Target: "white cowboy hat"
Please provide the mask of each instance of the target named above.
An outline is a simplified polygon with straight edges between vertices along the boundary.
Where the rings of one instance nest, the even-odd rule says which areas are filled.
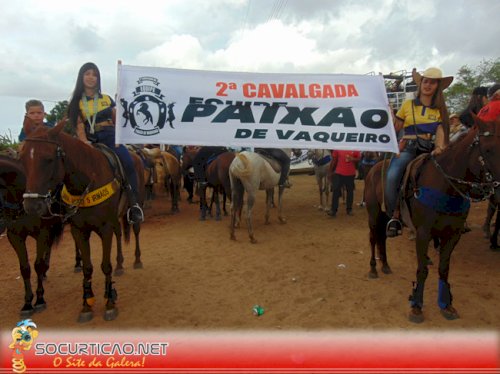
[[[443,77],[442,71],[438,68],[434,67],[429,67],[431,68],[426,69],[422,74],[418,73],[414,67],[412,74],[414,80],[419,87],[423,77],[424,78],[437,79],[442,81],[441,89],[443,90],[451,84],[453,80],[453,76]]]

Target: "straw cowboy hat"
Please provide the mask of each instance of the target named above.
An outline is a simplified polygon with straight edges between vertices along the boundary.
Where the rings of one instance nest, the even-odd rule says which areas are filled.
[[[424,78],[437,79],[442,81],[441,88],[442,90],[446,89],[453,81],[453,76],[443,77],[442,72],[439,68],[431,67],[427,69],[421,74],[414,68],[412,71],[412,77],[419,87],[423,77]]]

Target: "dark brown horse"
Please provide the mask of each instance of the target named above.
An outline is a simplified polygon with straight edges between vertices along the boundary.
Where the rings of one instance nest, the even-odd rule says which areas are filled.
[[[0,216],[7,229],[7,236],[18,257],[21,275],[24,283],[25,301],[20,313],[21,318],[26,318],[30,316],[36,311],[43,311],[46,307],[43,282],[50,265],[51,246],[58,242],[62,235],[63,227],[62,220],[56,217],[45,219],[35,215],[27,215],[24,211],[22,204],[22,197],[25,190],[26,180],[24,171],[20,162],[4,156],[0,156]],[[32,302],[34,297],[31,284],[31,267],[29,261],[26,242],[28,235],[36,240],[36,258],[34,266],[37,276],[36,302],[33,306]]]
[[[35,126],[27,118],[23,126],[27,137],[20,157],[26,173],[26,192],[24,196],[24,208],[28,213],[43,216],[51,215],[50,204],[57,198],[55,192],[63,185],[68,194],[74,198],[67,205],[68,213],[62,218],[71,224],[71,232],[77,247],[81,252],[83,264],[83,307],[78,321],[84,322],[93,318],[92,306],[95,300],[91,282],[93,270],[90,254],[89,238],[92,232],[97,233],[102,242],[102,256],[101,269],[105,276],[105,289],[106,309],[104,315],[105,320],[112,320],[116,318],[118,311],[116,307],[117,293],[113,286],[112,275],[111,252],[113,234],[120,236],[120,219],[125,233],[125,240],[129,240],[130,226],[126,220],[127,202],[126,197],[121,185],[122,178],[117,175],[110,162],[103,152],[63,132],[64,121],[59,122],[52,130],[42,126]],[[139,203],[143,203],[144,189],[142,162],[139,158],[135,157],[134,165],[140,168],[137,173],[139,179],[140,197]],[[139,238],[140,224],[133,224],[136,240],[136,267],[141,266],[140,259]],[[121,246],[121,240],[117,237],[117,244]],[[92,204],[97,201],[101,201],[96,205]]]
[[[200,220],[205,220],[207,212],[211,211],[207,203],[206,194],[206,186],[213,188],[212,202],[215,202],[216,211],[215,218],[217,220],[221,220],[220,194],[223,196],[223,207],[224,215],[227,215],[226,206],[226,199],[228,195],[231,199],[231,187],[229,175],[229,167],[235,156],[235,152],[225,152],[220,154],[212,160],[209,160],[205,173],[208,185],[200,188]],[[186,150],[182,156],[182,168],[185,174],[188,169],[192,167],[194,157],[198,150]]]
[[[481,201],[494,194],[500,183],[500,121],[485,123],[476,118],[476,125],[465,136],[449,146],[443,153],[437,156],[423,155],[409,165],[404,179],[401,194],[401,213],[405,225],[416,230],[416,251],[418,263],[416,279],[410,299],[411,307],[409,318],[412,322],[422,322],[424,318],[422,310],[423,306],[424,285],[428,274],[428,244],[432,238],[440,240],[438,302],[442,315],[448,319],[455,319],[459,317],[458,313],[452,305],[452,296],[448,280],[451,254],[459,240],[467,217],[471,201]],[[381,269],[386,273],[390,272],[386,254],[386,225],[389,218],[382,209],[383,203],[383,181],[387,168],[388,161],[382,161],[374,166],[366,178],[364,195],[369,218],[371,253],[369,277],[377,277],[375,254],[376,245],[383,264]]]

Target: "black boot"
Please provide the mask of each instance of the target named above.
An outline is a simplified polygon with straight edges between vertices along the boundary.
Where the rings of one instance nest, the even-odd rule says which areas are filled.
[[[127,211],[127,220],[129,224],[142,223],[144,220],[144,214],[139,204],[138,204],[136,196],[130,185],[126,185],[126,191],[129,204],[129,208]]]

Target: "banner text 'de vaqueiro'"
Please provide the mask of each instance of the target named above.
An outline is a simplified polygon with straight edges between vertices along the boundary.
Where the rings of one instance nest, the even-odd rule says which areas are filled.
[[[117,126],[117,142],[131,144],[146,143],[192,145],[220,145],[236,147],[306,148],[347,149],[397,152],[397,143],[382,76],[365,75],[265,74],[185,70],[118,65]]]

